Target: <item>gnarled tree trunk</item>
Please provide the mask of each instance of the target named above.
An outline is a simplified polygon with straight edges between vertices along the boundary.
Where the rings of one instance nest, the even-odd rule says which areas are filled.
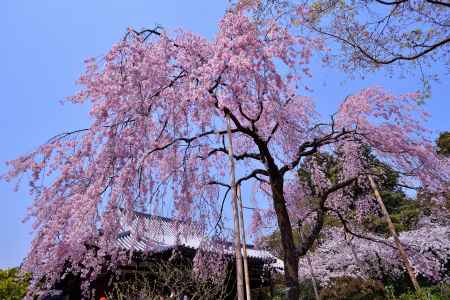
[[[299,286],[298,269],[299,259],[296,248],[294,243],[292,227],[289,217],[283,192],[283,179],[281,175],[271,174],[270,178],[272,194],[274,208],[276,213],[278,225],[279,226],[283,251],[285,280],[287,287],[287,291],[286,298],[290,300],[299,300]]]

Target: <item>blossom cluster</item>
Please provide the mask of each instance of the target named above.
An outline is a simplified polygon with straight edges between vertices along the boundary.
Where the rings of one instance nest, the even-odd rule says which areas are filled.
[[[59,134],[31,153],[9,162],[9,172],[3,177],[9,180],[28,174],[30,190],[33,201],[28,217],[32,219],[36,236],[22,268],[33,274],[30,292],[51,287],[66,273],[79,273],[88,290],[89,282],[105,269],[112,270],[124,259],[115,239],[122,230],[120,219],[137,210],[157,214],[176,214],[182,221],[194,221],[209,229],[223,219],[223,204],[230,189],[227,176],[228,158],[225,142],[226,126],[225,115],[231,116],[234,154],[238,164],[238,174],[251,174],[238,180],[242,185],[250,180],[256,181],[257,206],[262,212],[253,224],[261,228],[266,220],[276,217],[270,201],[268,206],[262,198],[273,198],[270,181],[279,180],[280,192],[287,202],[290,215],[304,218],[308,213],[301,202],[311,195],[311,191],[290,181],[292,176],[283,181],[285,173],[291,174],[300,168],[306,157],[320,151],[342,153],[343,170],[341,180],[364,174],[366,166],[359,156],[360,145],[368,145],[391,166],[438,195],[449,186],[449,160],[438,156],[423,125],[415,95],[392,96],[380,88],[370,88],[347,98],[337,112],[331,124],[320,123],[312,99],[303,95],[302,78],[310,75],[307,66],[315,52],[320,51],[324,46],[317,41],[293,35],[273,20],[257,24],[242,11],[228,11],[218,25],[218,33],[212,40],[181,30],[173,34],[156,30],[137,32],[133,29],[100,60],[90,59],[86,61],[86,71],[80,78],[81,90],[68,100],[73,103],[90,103],[92,123],[88,128]],[[316,185],[323,191],[333,184],[324,174],[319,162],[311,159],[310,166]],[[342,206],[347,199],[339,192],[330,195],[334,207]]]
[[[351,239],[340,229],[332,229],[328,234],[326,240],[319,245],[317,249],[309,254],[316,279],[324,286],[331,284],[334,278],[343,277],[351,277],[367,279],[383,279],[390,278],[394,280],[405,274],[404,266],[392,238],[386,239],[373,235],[366,234],[371,240],[355,237]],[[401,232],[399,237],[406,250],[416,275],[433,282],[440,282],[448,279],[448,263],[450,259],[450,226],[430,223],[414,230]],[[310,271],[306,257],[301,259],[299,267],[300,278],[311,278]]]

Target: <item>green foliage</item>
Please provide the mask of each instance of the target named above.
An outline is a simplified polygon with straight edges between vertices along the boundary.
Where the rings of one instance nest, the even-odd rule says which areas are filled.
[[[421,202],[414,199],[409,199],[398,185],[400,175],[374,156],[368,147],[363,153],[368,165],[378,174],[377,181],[383,201],[398,232],[410,230],[414,228],[421,214],[426,207]],[[332,155],[326,154],[317,154],[313,157],[322,165],[325,166],[326,174],[331,183],[337,183],[340,170],[339,162]],[[366,216],[363,222],[364,229],[380,234],[389,235],[388,225],[382,216],[374,214],[375,215]],[[281,255],[281,240],[279,230],[269,235],[262,240],[268,248],[276,255]],[[313,190],[315,187],[307,168],[301,167],[297,174],[299,181],[307,185]],[[340,220],[333,215],[327,214],[324,220],[324,228],[335,227],[342,226]],[[363,194],[372,193],[372,190],[366,187],[354,186],[353,191],[355,198]],[[298,228],[293,232],[294,236],[294,241],[297,245],[300,241]],[[301,230],[307,235],[309,228],[303,226]],[[311,206],[315,206],[315,198],[308,201]],[[351,215],[345,217],[351,218]],[[295,226],[296,220],[293,220]]]
[[[253,299],[268,300],[281,300],[285,299],[285,291],[286,289],[284,285],[275,285],[272,289],[272,291],[270,287],[259,288],[253,289],[251,291],[251,298]]]
[[[274,285],[271,292],[269,287],[257,289],[252,289],[252,299],[271,300],[281,300],[286,299],[286,286],[281,283]],[[299,286],[300,290],[300,295],[299,300],[316,300],[314,293],[313,286],[311,280],[305,280],[300,282]]]
[[[320,299],[325,300],[330,299],[366,300],[378,300],[385,299],[385,291],[382,283],[374,280],[369,280],[359,279],[348,277],[342,277],[334,280],[330,286],[321,290],[320,293]]]
[[[300,292],[301,290],[300,300],[315,300],[315,297],[313,283],[311,279],[307,279],[300,282]]]
[[[417,296],[414,291],[411,285],[406,282],[410,280],[406,278],[399,279],[393,286],[393,282],[383,284],[381,281],[358,279],[350,277],[343,277],[335,279],[328,287],[320,289],[320,300],[337,300],[376,300],[380,299],[395,300],[417,300]],[[450,300],[450,284],[439,284],[434,286],[422,287],[426,299],[431,300]],[[268,289],[263,295],[259,292],[257,299],[269,300],[280,300],[284,299],[286,287],[281,281],[274,285],[271,295]],[[315,300],[312,284],[311,280],[305,280],[300,283],[300,300]]]
[[[267,236],[262,237],[261,239],[261,243],[263,243],[265,247],[267,247],[275,256],[282,257],[282,252],[281,235],[279,230],[276,230],[271,234]],[[294,243],[298,244],[300,240],[300,236],[298,231],[293,229],[293,233]]]
[[[421,212],[425,209],[424,205],[415,199],[409,199],[398,185],[400,175],[371,154],[369,149],[366,150],[368,151],[364,154],[372,167],[372,169],[382,176],[378,176],[378,183],[381,196],[386,207],[396,228],[397,232],[405,231],[413,229],[418,222]],[[385,220],[380,216],[373,215],[366,218],[364,223],[364,227],[369,230],[381,234],[389,235],[389,230]]]
[[[420,215],[424,208],[422,204],[415,200],[408,199],[404,195],[393,192],[383,191],[382,196],[389,212],[392,220],[396,228],[397,232],[405,231],[413,229],[419,220]],[[389,234],[388,226],[385,220],[379,216],[370,216],[365,219],[364,227],[370,231],[381,234]]]
[[[439,284],[434,286],[423,288],[422,289],[426,299],[433,300],[446,300],[450,299],[450,285],[443,284]],[[416,300],[417,298],[415,291],[410,290],[397,296],[395,295],[393,287],[387,285],[386,289],[387,299],[392,300]]]
[[[449,156],[450,156],[450,131],[446,131],[448,132],[442,132],[436,142],[436,143],[438,147],[438,153],[442,155]]]
[[[19,274],[18,268],[12,268],[10,269],[0,270],[0,299],[5,300],[18,300],[22,299],[25,295],[27,290],[29,280],[29,276],[27,274],[22,278]]]

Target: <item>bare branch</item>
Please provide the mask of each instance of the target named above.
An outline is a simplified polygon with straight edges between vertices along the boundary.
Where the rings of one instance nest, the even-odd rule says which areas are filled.
[[[353,177],[351,178],[346,180],[338,183],[329,188],[325,191],[321,193],[321,197],[326,199],[330,194],[335,192],[341,189],[354,183],[357,179],[357,177]]]
[[[233,155],[233,156],[235,160],[242,160],[248,158],[254,159],[259,161],[261,160],[261,156],[259,154],[255,153],[241,153],[243,154]],[[203,159],[204,159],[208,157],[217,153],[223,153],[228,155],[227,149],[223,147],[221,148],[216,148],[211,150],[206,156],[207,157],[199,157]]]
[[[324,206],[325,210],[331,211],[337,215],[344,228],[344,231],[358,238],[368,240],[374,242],[383,244],[392,248],[396,249],[398,248],[384,240],[382,240],[371,237],[356,233],[349,228],[348,223],[343,216],[338,210],[329,207],[325,207]]]
[[[283,174],[292,169],[296,167],[301,161],[302,157],[311,155],[317,152],[320,147],[337,142],[340,138],[351,134],[355,134],[357,130],[346,130],[345,128],[338,132],[333,129],[332,128],[332,132],[320,138],[317,138],[312,141],[308,141],[303,143],[299,148],[297,152],[296,158],[290,163],[283,166],[279,171]]]
[[[243,182],[248,180],[252,178],[254,178],[258,180],[261,180],[257,177],[258,173],[260,175],[269,176],[269,173],[265,170],[259,169],[255,169],[248,175],[243,177],[236,181],[236,184],[239,185]]]

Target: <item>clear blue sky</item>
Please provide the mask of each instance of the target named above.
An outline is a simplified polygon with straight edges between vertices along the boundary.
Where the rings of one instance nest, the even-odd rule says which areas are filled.
[[[171,29],[182,27],[209,37],[213,37],[217,22],[225,10],[227,0],[165,1],[134,0],[130,1],[84,0],[72,1],[42,0],[38,1],[4,0],[0,12],[0,25],[2,69],[0,73],[1,100],[0,117],[0,174],[5,172],[5,161],[27,152],[63,130],[80,128],[89,124],[86,114],[87,108],[69,105],[61,106],[58,101],[74,93],[77,87],[74,83],[83,69],[83,61],[86,57],[99,56],[107,51],[111,45],[122,37],[127,27],[131,26],[138,29],[158,25]],[[26,253],[31,239],[31,226],[21,222],[31,201],[25,186],[18,193],[13,192],[13,185],[0,181],[0,268],[19,265]],[[415,91],[419,86],[418,81],[409,79],[385,79],[382,73],[364,80],[349,80],[338,71],[320,69],[315,72],[313,83],[319,111],[325,114],[332,112],[343,97],[363,87],[375,84],[382,85],[395,92]],[[436,131],[450,130],[450,102],[446,99],[450,86],[443,84],[433,84],[433,97],[426,105],[432,116],[430,127]],[[443,83],[450,78],[442,77]]]

